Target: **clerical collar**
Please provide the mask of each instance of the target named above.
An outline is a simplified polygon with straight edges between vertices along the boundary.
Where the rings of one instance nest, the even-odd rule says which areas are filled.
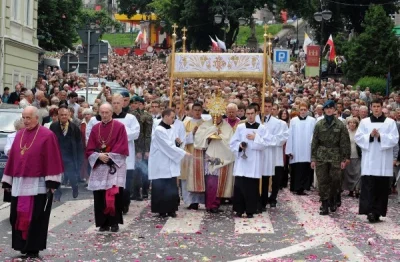
[[[171,127],[172,126],[168,125],[162,121],[161,121],[159,125],[165,128],[166,129],[170,129]]]
[[[381,123],[385,122],[386,116],[385,118],[384,114],[380,114],[382,115],[378,117],[376,117],[373,115],[370,116],[370,119],[372,123],[376,123],[380,122]]]
[[[306,120],[307,116],[304,117],[304,118],[299,115],[298,118],[301,120]]]
[[[259,129],[257,128],[261,125],[260,124],[256,122],[252,123],[246,122],[245,124],[247,129]]]
[[[104,124],[102,125],[105,126],[113,120],[114,119],[109,119],[111,120],[105,121],[101,120],[103,121],[100,123]]]
[[[126,112],[122,111],[121,112],[121,113],[117,115],[114,111],[112,118],[114,119],[118,118],[116,119],[120,118],[118,119],[122,118],[125,118],[127,114]]]

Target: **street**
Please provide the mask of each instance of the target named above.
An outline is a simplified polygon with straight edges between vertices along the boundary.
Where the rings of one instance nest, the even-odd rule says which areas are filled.
[[[278,197],[278,207],[256,216],[254,219],[234,218],[231,205],[224,205],[220,208],[225,212],[218,214],[209,214],[203,209],[196,211],[190,211],[180,207],[177,218],[160,219],[150,212],[150,201],[132,202],[129,213],[124,216],[124,225],[120,226],[120,233],[98,233],[94,226],[93,202],[91,193],[82,187],[78,200],[72,200],[71,189],[65,187],[61,204],[54,202],[50,220],[47,249],[39,254],[44,261],[222,261],[374,261],[400,261],[400,206],[396,200],[397,195],[389,198],[389,215],[379,223],[370,224],[366,221],[366,217],[357,215],[358,200],[343,195],[343,204],[334,215],[318,216],[320,206],[316,190],[308,196],[295,196],[285,189]],[[0,230],[2,237],[0,241],[0,261],[14,261],[21,254],[11,249],[11,231],[8,218],[9,208],[7,202],[0,205]]]

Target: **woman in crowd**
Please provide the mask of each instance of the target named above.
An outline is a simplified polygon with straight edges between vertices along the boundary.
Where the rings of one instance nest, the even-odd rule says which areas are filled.
[[[286,142],[283,146],[283,150],[284,168],[283,175],[280,188],[285,188],[288,186],[289,172],[289,158],[286,154],[285,156],[285,152]],[[285,109],[281,109],[278,114],[278,118],[283,121],[287,123],[288,127],[289,126],[290,120],[289,114],[287,110]]]
[[[358,127],[359,123],[358,118],[354,117],[348,117],[347,120],[348,129],[350,138],[351,146],[351,151],[350,164],[346,166],[344,173],[344,177],[342,187],[343,190],[348,190],[349,192],[348,196],[353,197],[359,197],[360,192],[361,170],[361,150],[354,141],[354,137]]]

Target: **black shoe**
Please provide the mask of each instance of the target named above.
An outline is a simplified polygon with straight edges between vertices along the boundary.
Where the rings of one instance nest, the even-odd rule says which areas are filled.
[[[355,197],[358,199],[360,197],[360,193],[357,191],[356,190]]]
[[[159,217],[162,218],[166,218],[168,215],[165,213],[159,213]]]
[[[276,202],[271,202],[270,205],[271,208],[276,208],[277,204]]]
[[[169,216],[173,218],[176,218],[177,216],[176,212],[169,212],[168,215]]]
[[[252,214],[247,214],[247,218],[253,218],[255,216]]]
[[[337,203],[335,197],[332,197],[330,200],[329,204],[330,212],[336,212],[337,208]]]
[[[336,198],[336,206],[339,207],[340,207],[342,203],[341,198],[341,193],[338,193],[337,197]]]
[[[302,190],[301,191],[297,191],[296,194],[302,196],[304,196],[309,195]]]
[[[148,199],[148,194],[143,194],[143,199]]]
[[[72,195],[75,200],[77,198],[79,194],[78,187],[77,187],[73,189]]]
[[[118,232],[119,230],[119,226],[118,225],[115,225],[111,226],[111,227],[110,231],[113,232]]]
[[[111,230],[110,229],[110,227],[106,226],[105,227],[101,227],[99,228],[99,232],[103,232]]]
[[[190,204],[191,205],[187,208],[190,210],[198,210],[199,208],[199,204],[197,203],[194,203]]]
[[[234,216],[241,218],[243,215],[243,213],[236,213],[236,215]]]
[[[123,214],[127,214],[129,211],[129,205],[125,206],[123,208]]]
[[[375,218],[375,215],[373,213],[369,213],[367,216],[367,218],[370,223],[374,223],[377,222]]]
[[[327,200],[323,200],[325,201],[322,201],[322,205],[320,211],[320,215],[328,215],[329,213],[328,205],[329,207],[329,205]]]
[[[143,201],[143,198],[141,197],[137,197],[133,200],[138,201]]]
[[[354,197],[354,191],[349,191],[348,197],[349,196],[350,197]]]
[[[267,208],[266,207],[262,207],[261,210],[261,212],[266,212],[267,210]]]
[[[39,258],[39,251],[36,251],[32,252],[27,252],[25,255],[26,258]]]
[[[222,211],[217,208],[213,208],[213,209],[206,210],[209,212],[214,214],[219,213]]]

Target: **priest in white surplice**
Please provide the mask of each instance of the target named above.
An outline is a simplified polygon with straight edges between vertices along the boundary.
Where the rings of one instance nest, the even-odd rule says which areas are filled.
[[[231,139],[230,144],[231,151],[234,153],[236,159],[235,161],[233,174],[235,177],[233,203],[233,209],[236,213],[236,217],[241,217],[245,212],[248,218],[252,218],[257,211],[260,198],[259,191],[259,180],[262,176],[263,168],[262,170],[263,152],[266,147],[264,140],[266,131],[264,126],[255,121],[256,113],[254,106],[249,106],[246,111],[247,122],[238,125],[235,133]]]
[[[176,217],[176,212],[178,208],[180,200],[176,177],[180,176],[181,162],[185,155],[191,156],[191,154],[180,148],[176,144],[176,134],[172,125],[175,119],[175,112],[171,109],[167,109],[162,112],[162,120],[153,133],[150,151],[149,162],[149,168],[148,172],[149,178],[152,182],[151,193],[151,211],[154,213],[158,213],[162,217],[170,216],[171,217]]]
[[[301,103],[299,107],[300,115],[294,118],[290,121],[289,133],[289,137],[287,141],[285,154],[289,156],[289,158],[291,169],[290,190],[295,192],[299,195],[306,195],[305,190],[309,190],[311,185],[311,177],[313,176],[313,172],[311,169],[311,144],[316,120],[312,117],[308,116],[308,105],[305,103]]]
[[[390,179],[393,175],[393,164],[395,159],[393,159],[393,149],[399,141],[399,136],[395,121],[384,116],[382,112],[383,101],[379,99],[374,99],[371,104],[373,116],[362,120],[355,135],[355,141],[362,150],[361,167],[361,192],[359,208],[359,214],[365,214],[371,223],[379,221],[380,216],[385,217],[387,212],[388,199],[390,183]]]
[[[269,97],[265,98],[264,109],[265,117],[263,123],[266,129],[266,136],[264,139],[267,144],[267,147],[264,152],[263,157],[262,189],[261,198],[262,211],[266,211],[267,203],[274,207],[276,206],[276,200],[281,182],[282,174],[278,173],[275,173],[275,167],[279,165],[283,167],[283,159],[282,154],[283,146],[287,141],[289,134],[287,125],[283,121],[276,118],[272,115],[273,99]],[[272,192],[269,198],[269,192],[270,176],[272,176]]]

